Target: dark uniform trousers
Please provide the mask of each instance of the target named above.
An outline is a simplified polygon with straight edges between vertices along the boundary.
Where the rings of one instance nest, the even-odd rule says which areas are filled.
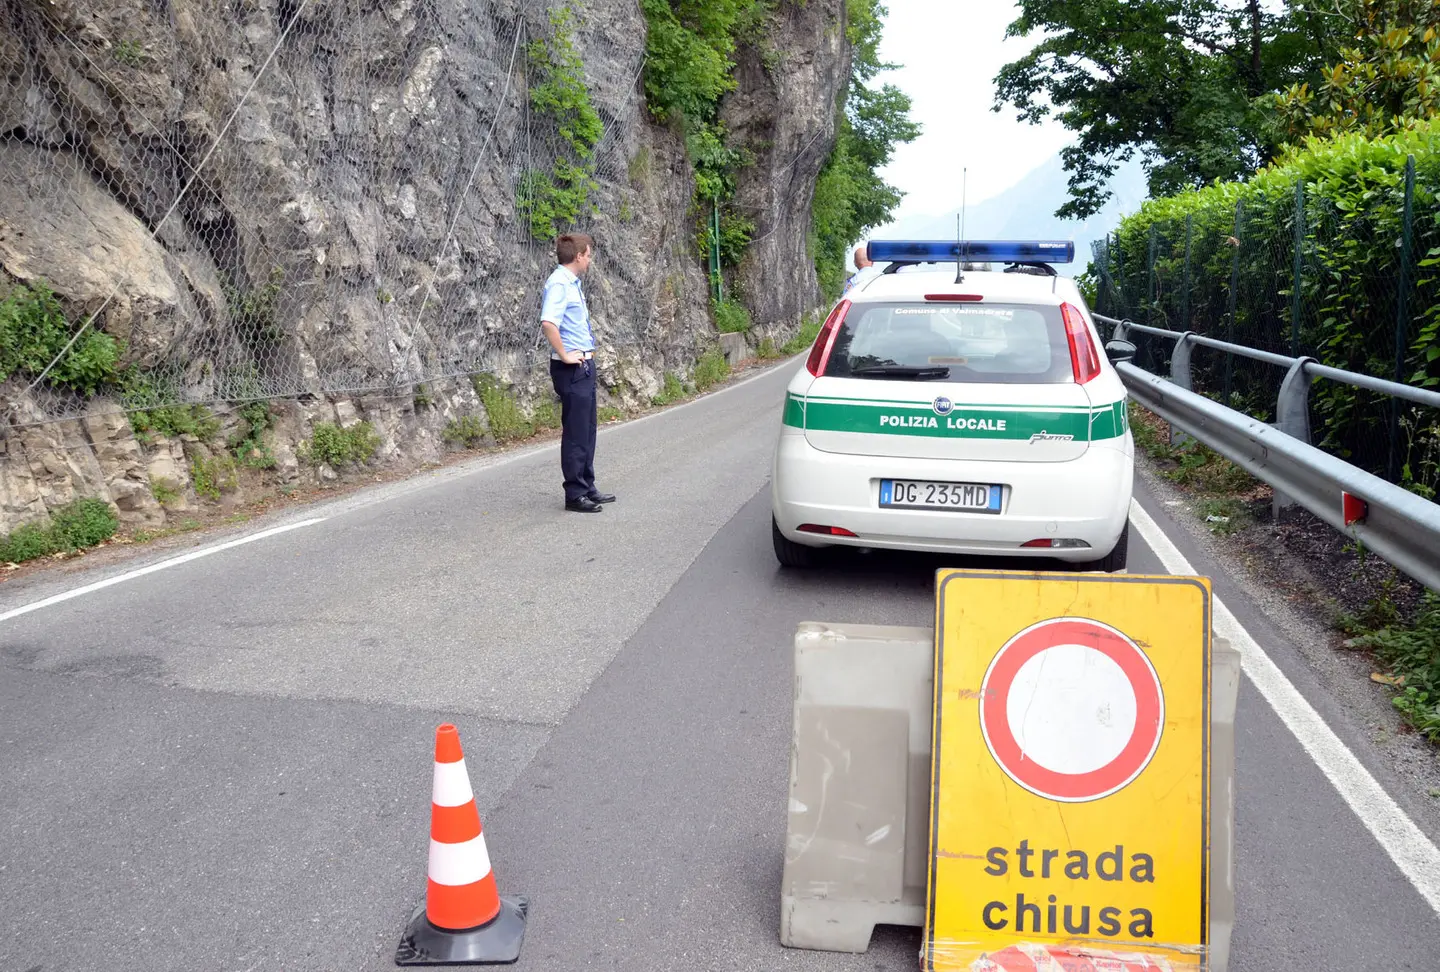
[[[593,358],[573,365],[551,358],[550,367],[553,387],[561,402],[562,431],[561,460],[566,502],[571,502],[596,492],[593,464],[598,424],[595,368]]]

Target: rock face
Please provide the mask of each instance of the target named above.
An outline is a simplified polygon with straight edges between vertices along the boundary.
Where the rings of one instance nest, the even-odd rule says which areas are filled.
[[[838,97],[851,70],[851,52],[845,37],[845,0],[813,0],[780,6],[768,49],[743,47],[737,60],[738,91],[723,105],[722,117],[733,136],[754,154],[757,164],[742,171],[737,190],[738,209],[755,215],[756,234],[739,270],[740,291],[757,322],[794,324],[815,306],[818,286],[814,265],[807,252],[813,193],[818,176],[834,145]]]
[[[531,60],[532,43],[553,31],[547,5],[508,0],[12,0],[0,7],[0,294],[13,284],[45,281],[59,296],[69,317],[114,335],[167,401],[222,402],[272,398],[278,419],[267,437],[279,478],[313,475],[295,455],[317,421],[371,421],[382,439],[378,458],[427,458],[446,448],[440,432],[456,418],[485,415],[469,376],[489,371],[522,403],[547,400],[548,368],[537,325],[540,283],[553,267],[553,250],[530,234],[526,173],[553,173],[566,151],[554,120],[532,105],[531,93],[546,73]],[[646,24],[635,0],[590,0],[574,4],[570,31],[589,95],[606,129],[594,157],[594,191],[578,225],[598,240],[597,258],[586,283],[608,403],[639,406],[718,343],[689,215],[694,173],[677,134],[650,123],[640,87]],[[848,68],[842,0],[781,0],[763,54],[744,46],[724,118],[756,162],[742,174],[739,203],[755,217],[758,239],[739,277],[758,328],[781,340],[820,299],[806,245],[814,180],[833,143],[835,109]],[[88,399],[11,375],[0,387],[0,533],[82,494],[106,497],[133,523],[159,523],[190,495],[187,469],[207,444],[135,440],[122,410],[134,402]]]

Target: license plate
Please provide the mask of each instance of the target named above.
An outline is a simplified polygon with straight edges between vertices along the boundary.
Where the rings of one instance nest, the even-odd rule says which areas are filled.
[[[881,479],[879,505],[884,508],[946,510],[998,514],[1001,508],[1002,489],[1001,485],[900,480]]]

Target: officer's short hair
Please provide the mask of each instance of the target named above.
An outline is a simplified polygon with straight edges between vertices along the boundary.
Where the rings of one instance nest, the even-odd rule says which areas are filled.
[[[593,246],[593,238],[584,232],[560,235],[557,240],[556,249],[557,262],[563,265],[571,263],[583,252]]]

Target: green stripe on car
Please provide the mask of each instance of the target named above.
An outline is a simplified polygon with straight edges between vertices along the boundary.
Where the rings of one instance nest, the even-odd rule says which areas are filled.
[[[1124,435],[1126,421],[1123,401],[1097,408],[1068,409],[1038,406],[1022,407],[955,405],[943,417],[927,405],[864,401],[810,400],[789,393],[786,400],[783,419],[785,425],[817,431],[1006,440],[1050,439],[1092,441]]]

